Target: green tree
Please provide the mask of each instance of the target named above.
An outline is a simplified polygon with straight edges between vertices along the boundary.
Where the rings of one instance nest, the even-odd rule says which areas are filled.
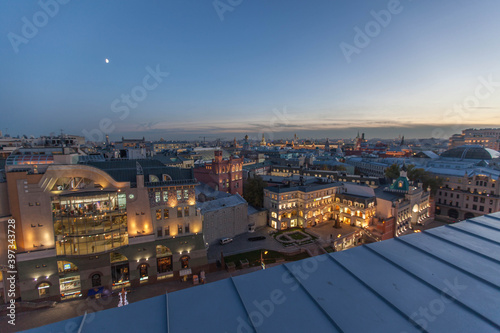
[[[395,179],[399,177],[400,176],[400,172],[399,165],[397,164],[392,164],[390,167],[386,168],[385,172],[385,176],[390,179]]]
[[[407,174],[408,178],[412,181],[417,181],[423,183],[424,190],[430,187],[431,191],[431,195],[433,196],[438,188],[442,186],[443,182],[443,179],[430,173],[426,171],[422,168],[417,168],[413,165],[409,165],[407,168],[408,172]]]
[[[258,176],[254,178],[250,178],[245,181],[243,187],[243,196],[246,201],[251,205],[255,207],[262,208],[263,204],[264,192],[263,193],[264,188],[268,186],[268,184],[262,180],[262,178]]]

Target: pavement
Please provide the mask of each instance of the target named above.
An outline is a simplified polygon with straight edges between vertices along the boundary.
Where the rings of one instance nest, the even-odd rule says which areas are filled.
[[[210,245],[208,252],[208,262],[214,262],[221,259],[221,251],[226,256],[260,249],[280,251],[287,251],[287,249],[270,235],[271,232],[275,231],[273,228],[267,226],[256,229],[254,233],[249,233],[249,232],[233,237],[233,242],[223,245],[218,244]],[[249,237],[265,236],[266,240],[252,241],[248,241]]]
[[[220,259],[222,251],[225,256],[263,249],[284,252],[294,252],[301,248],[305,248],[307,246],[291,246],[285,247],[279,242],[269,235],[277,230],[267,226],[258,229],[253,233],[245,233],[239,236],[233,237],[233,242],[223,245],[217,244],[209,246],[208,253],[208,262],[214,262]],[[335,239],[339,234],[343,237],[363,229],[345,224],[341,224],[341,228],[337,229],[333,227],[333,222],[326,222],[305,230],[307,232],[319,238],[323,243],[329,243],[331,239]],[[257,236],[265,236],[266,240],[254,241],[249,241],[248,238]]]

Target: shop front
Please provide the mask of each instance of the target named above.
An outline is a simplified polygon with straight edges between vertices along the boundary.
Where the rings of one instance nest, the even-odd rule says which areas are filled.
[[[158,280],[163,279],[169,278],[173,276],[172,254],[171,250],[167,247],[162,245],[156,245],[157,268],[157,274],[158,272],[157,278]]]
[[[126,287],[130,287],[130,275],[128,258],[121,254],[113,251],[110,255],[111,270],[112,280],[112,290],[117,290]]]
[[[82,296],[81,287],[81,283],[80,274],[77,266],[70,262],[66,261],[57,261],[59,276],[59,281],[61,300],[66,300],[76,298]],[[39,293],[41,292],[39,289]]]

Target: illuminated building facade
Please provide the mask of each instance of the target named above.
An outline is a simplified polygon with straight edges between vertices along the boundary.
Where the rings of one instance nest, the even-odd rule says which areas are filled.
[[[90,162],[86,164],[60,164],[42,165],[11,169],[6,173],[10,211],[16,221],[17,263],[20,295],[23,301],[44,299],[62,300],[151,283],[173,277],[187,277],[193,273],[193,269],[206,269],[207,260],[205,244],[203,239],[201,215],[197,209],[194,189],[197,183],[191,170],[166,167],[157,160],[120,160],[104,162]]]
[[[360,227],[368,226],[376,212],[374,191],[370,187],[338,183],[324,183],[322,184],[313,184],[306,186],[284,187],[269,187],[264,190],[264,207],[269,210],[269,220],[268,225],[275,229],[280,230],[295,227],[311,227],[321,223],[329,222],[333,224],[338,220],[343,223]],[[362,191],[353,191],[353,187],[359,187]]]

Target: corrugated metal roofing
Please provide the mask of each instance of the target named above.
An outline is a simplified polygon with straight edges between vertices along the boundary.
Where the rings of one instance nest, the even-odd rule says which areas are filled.
[[[175,167],[167,167],[160,161],[153,159],[139,159],[137,160],[115,160],[102,162],[94,161],[90,161],[84,164],[93,166],[107,172],[111,177],[117,181],[132,182],[136,182],[137,168],[137,162],[142,168],[145,181],[148,182],[150,175],[154,175],[160,179],[162,179],[162,174],[167,174],[174,180],[179,180],[194,179],[194,174],[192,169],[183,169]]]
[[[93,320],[83,324],[83,332],[114,331],[128,331],[139,322],[147,326],[148,332],[419,332],[498,332],[500,328],[500,212],[454,224],[340,252],[327,254],[176,292],[119,308],[96,313]],[[39,332],[54,331],[63,326],[61,322],[35,330]],[[66,322],[79,322],[74,318]]]

